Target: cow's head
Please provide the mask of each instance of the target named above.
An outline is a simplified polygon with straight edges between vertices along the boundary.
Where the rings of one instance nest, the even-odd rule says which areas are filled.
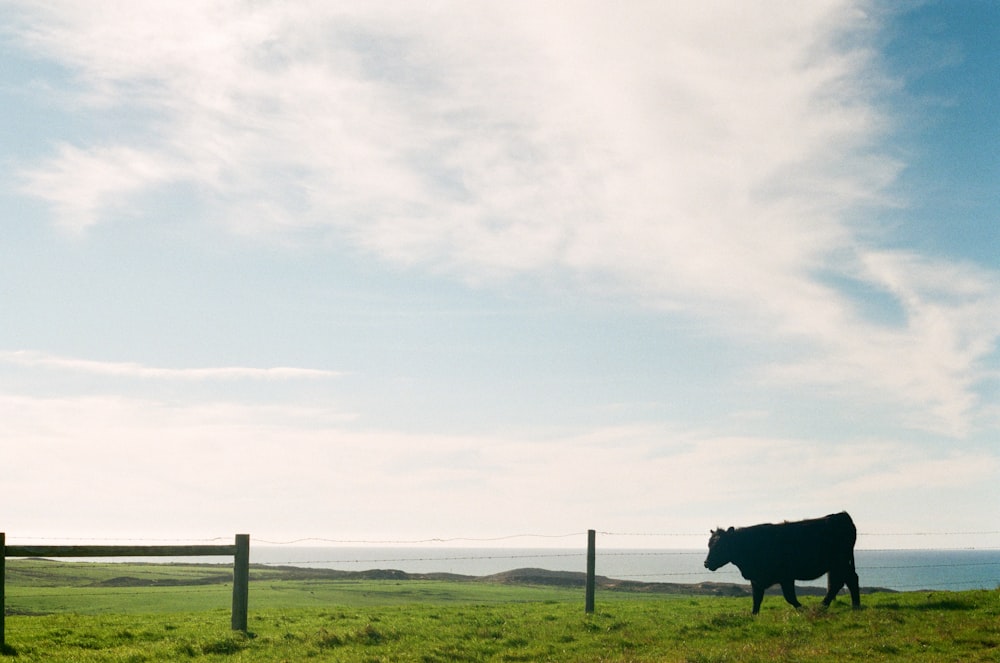
[[[710,570],[714,571],[733,560],[734,531],[734,527],[729,527],[728,530],[719,529],[711,531],[711,536],[708,544],[709,548],[709,553],[703,565]]]

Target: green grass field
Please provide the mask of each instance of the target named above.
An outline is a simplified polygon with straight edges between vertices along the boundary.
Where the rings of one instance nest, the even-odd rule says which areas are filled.
[[[596,614],[584,615],[582,589],[522,586],[465,581],[340,579],[256,568],[251,573],[249,635],[230,631],[231,572],[225,567],[61,563],[11,559],[7,565],[6,661],[19,662],[274,661],[414,662],[487,661],[641,662],[652,661],[1000,661],[1000,591],[875,594],[863,596],[864,608],[854,612],[843,599],[824,611],[815,597],[805,597],[806,608],[796,611],[777,597],[767,597],[759,617],[750,617],[750,598],[598,592]]]

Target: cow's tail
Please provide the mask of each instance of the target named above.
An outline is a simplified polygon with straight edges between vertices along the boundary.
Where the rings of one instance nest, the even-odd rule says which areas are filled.
[[[845,510],[843,514],[846,520],[850,534],[850,552],[849,559],[850,571],[856,576],[855,551],[855,547],[857,539],[857,528],[850,515]]]
[[[846,531],[849,535],[848,539],[849,541],[849,564],[852,572],[856,572],[854,548],[855,548],[857,537],[857,529],[855,524],[849,513],[844,511],[836,515],[842,518]]]
[[[857,528],[850,515],[845,511],[837,515],[842,517],[847,531],[850,535],[850,542],[852,551],[857,539]]]

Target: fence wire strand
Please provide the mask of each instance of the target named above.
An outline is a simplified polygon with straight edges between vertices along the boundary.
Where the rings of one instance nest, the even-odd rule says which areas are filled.
[[[421,563],[445,563],[486,561],[585,558],[585,546],[578,550],[535,548],[529,554],[522,551],[503,553],[486,547],[480,555],[463,550],[454,555],[389,555],[372,559],[342,555],[319,556],[315,559],[301,560],[267,561],[263,566],[394,564]],[[459,536],[438,536],[416,539],[389,538],[381,539],[342,538],[313,536],[285,540],[252,538],[253,543],[279,547],[309,546],[304,544],[328,544],[332,546],[421,546],[468,543],[472,544],[507,543],[520,539],[559,540],[575,538],[583,539],[588,533],[581,531],[564,533],[521,533],[487,537]],[[31,536],[24,539],[33,541],[128,542],[148,543],[197,542],[211,543],[232,540],[232,535],[202,538],[42,537]],[[857,567],[859,571],[910,571],[920,569],[962,569],[1000,567],[1000,561],[911,564],[881,564]],[[599,558],[660,557],[667,558],[704,555],[703,550],[627,550],[608,548],[598,551]],[[925,531],[903,532],[860,532],[859,537],[916,537],[993,536],[1000,535],[1000,530],[959,530],[935,532]],[[869,553],[967,552],[991,552],[1000,550],[998,546],[953,548],[875,548],[858,550]],[[597,534],[607,537],[668,538],[703,536],[703,533],[674,531],[662,532],[611,531],[601,530]],[[983,586],[989,580],[970,580],[956,578],[943,583],[891,584],[896,589],[931,589],[935,587]],[[614,573],[616,579],[685,578],[706,577],[700,570],[634,574]],[[723,569],[711,577],[727,583],[730,578],[740,582],[740,575],[733,569]],[[114,558],[104,558],[105,562],[113,563]],[[1000,583],[1000,579],[995,579],[994,586]]]

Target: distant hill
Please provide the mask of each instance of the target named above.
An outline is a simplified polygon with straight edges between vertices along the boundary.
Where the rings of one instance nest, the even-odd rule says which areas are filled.
[[[269,572],[281,571],[281,577],[288,579],[309,579],[313,578],[375,580],[383,579],[396,580],[441,580],[494,583],[502,584],[568,587],[586,587],[586,574],[582,572],[558,571],[535,568],[522,568],[484,576],[475,576],[447,573],[412,573],[390,569],[374,569],[362,571],[349,571],[283,566],[251,565],[251,582],[256,569]],[[750,585],[730,583],[704,582],[692,584],[676,583],[644,582],[614,579],[603,576],[595,576],[596,588],[606,591],[692,595],[739,596],[751,596]],[[825,596],[826,588],[811,586],[796,586],[798,595],[811,596]],[[862,588],[863,593],[895,591],[883,588]],[[780,594],[780,588],[776,586],[767,591],[772,595]]]

